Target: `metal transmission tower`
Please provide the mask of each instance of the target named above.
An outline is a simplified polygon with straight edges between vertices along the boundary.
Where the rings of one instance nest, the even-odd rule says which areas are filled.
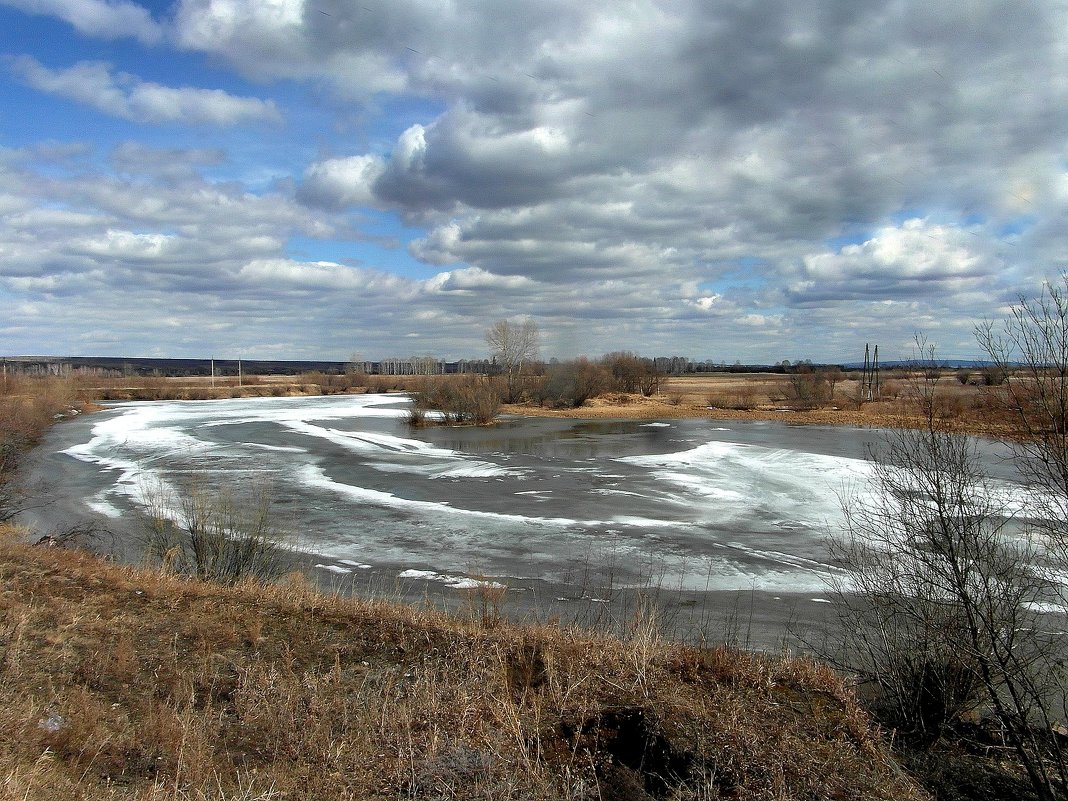
[[[861,385],[861,397],[867,401],[873,401],[879,398],[880,390],[879,367],[878,345],[874,345],[874,355],[870,351],[870,346],[866,344],[865,349],[863,375]]]

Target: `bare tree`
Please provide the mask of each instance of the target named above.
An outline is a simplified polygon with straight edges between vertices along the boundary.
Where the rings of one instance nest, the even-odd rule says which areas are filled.
[[[528,318],[520,324],[513,324],[506,320],[498,320],[486,333],[485,337],[492,356],[505,373],[507,380],[507,402],[515,402],[520,394],[520,380],[525,366],[538,358],[540,347],[540,333],[536,322]]]
[[[802,364],[790,369],[788,373],[787,394],[792,405],[798,409],[804,410],[815,409],[828,402],[833,393],[833,389],[828,379],[829,372],[822,370],[818,370],[807,364]]]
[[[423,376],[437,375],[441,373],[441,360],[431,355],[425,355],[423,356],[413,356],[410,360],[413,374]]]
[[[833,404],[835,401],[835,394],[838,383],[842,380],[843,376],[842,370],[837,366],[828,366],[820,369],[820,374],[827,387],[827,402]]]
[[[999,326],[988,320],[976,330],[977,340],[990,360],[993,373],[1002,377],[998,397],[1014,430],[1006,440],[1014,455],[1017,466],[1054,507],[1045,517],[1059,522],[1054,537],[1062,546],[1068,533],[1063,530],[1068,519],[1068,276],[1067,272],[1058,284],[1046,283],[1038,298],[1020,297],[1010,310],[1009,317]]]
[[[926,378],[913,394],[927,423],[922,429],[892,431],[872,454],[874,493],[846,504],[847,535],[835,552],[846,573],[837,585],[844,644],[844,661],[878,689],[885,710],[895,723],[919,735],[935,739],[965,713],[982,709],[993,715],[1041,799],[1053,799],[1068,788],[1068,772],[1051,724],[1064,712],[1063,624],[1044,612],[1052,602],[1064,603],[1063,587],[1056,578],[1060,561],[1031,522],[1013,515],[1014,496],[985,476],[975,441],[947,429],[935,393],[936,379]]]

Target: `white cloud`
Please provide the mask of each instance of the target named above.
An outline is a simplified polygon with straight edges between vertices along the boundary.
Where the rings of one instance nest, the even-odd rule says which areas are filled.
[[[688,302],[697,308],[703,311],[710,311],[714,309],[719,299],[719,297],[715,295],[704,296]]]
[[[476,267],[470,267],[457,270],[442,272],[427,281],[425,285],[430,292],[463,292],[505,290],[509,291],[534,289],[534,282],[524,276],[499,276]]]
[[[196,89],[159,86],[94,61],[52,70],[29,58],[12,62],[29,83],[128,120],[174,123],[151,148],[130,141],[103,167],[92,154],[27,145],[0,153],[2,270],[37,284],[18,291],[73,295],[90,287],[137,286],[146,309],[186,302],[170,319],[186,321],[221,307],[263,341],[321,351],[349,336],[386,347],[413,332],[462,354],[480,351],[485,316],[535,316],[560,354],[625,348],[731,358],[855,357],[856,332],[906,344],[916,329],[940,326],[948,349],[966,349],[972,323],[1068,262],[1068,78],[1067,8],[1050,0],[1008,7],[1000,0],[943,5],[915,0],[801,4],[784,0],[742,0],[728,4],[541,0],[516,5],[481,0],[344,3],[333,0],[179,0],[167,25],[167,41],[183,50],[182,65],[204,61],[259,83],[277,82],[288,122],[307,138],[293,142],[282,125],[255,140],[241,132],[211,130],[195,148],[182,148],[185,121],[222,125],[279,119],[282,109],[264,101]],[[117,3],[47,4],[18,0],[13,6],[71,18],[76,8],[123,9],[135,20],[137,7]],[[318,252],[314,238],[335,240]]]
[[[459,254],[461,247],[462,229],[458,223],[451,221],[434,229],[428,236],[423,239],[415,241],[409,246],[409,252],[417,259],[435,265],[445,265],[462,260]]]
[[[111,2],[107,0],[0,0],[0,4],[15,8],[28,13],[53,16],[63,19],[83,34],[109,39],[128,37],[135,38],[146,44],[154,44],[162,38],[161,28],[152,18],[147,9],[135,3],[122,0]]]
[[[1000,263],[983,249],[983,242],[960,228],[934,224],[914,217],[895,227],[884,227],[864,243],[846,245],[836,251],[808,255],[804,259],[803,280],[792,287],[797,296],[814,295],[821,299],[857,297],[898,297],[912,295],[929,295],[932,291],[955,292],[964,290],[980,281],[987,281],[999,271]]]
[[[179,5],[178,26],[181,43],[190,48],[209,49],[221,42],[230,41],[252,32],[259,38],[275,41],[299,32],[305,5],[303,0],[257,0],[253,3],[240,0],[187,0]]]
[[[381,158],[371,155],[363,155],[343,158],[329,159],[312,164],[305,172],[299,195],[308,203],[332,207],[359,206],[370,206],[376,204],[374,189],[375,182],[387,168]]]
[[[101,236],[92,237],[72,243],[73,249],[95,258],[108,259],[118,259],[129,262],[157,260],[166,256],[174,243],[175,237],[155,233],[147,234],[139,234],[134,232],[109,229]]]
[[[364,302],[370,297],[388,296],[390,300],[399,301],[415,293],[417,287],[411,282],[383,272],[351,267],[331,262],[300,262],[290,259],[255,259],[240,267],[238,277],[243,282],[266,289],[274,288],[280,283],[294,289],[357,292]]]
[[[12,69],[30,85],[40,91],[59,95],[90,106],[108,114],[137,122],[205,125],[233,125],[248,122],[279,122],[281,116],[274,102],[255,98],[237,97],[220,90],[185,87],[175,88],[141,80],[135,76],[115,71],[110,65],[102,62],[81,62],[65,70],[51,70],[27,55],[10,60]]]

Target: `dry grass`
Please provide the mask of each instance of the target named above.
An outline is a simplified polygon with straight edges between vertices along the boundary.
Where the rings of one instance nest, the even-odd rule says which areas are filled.
[[[903,372],[883,379],[881,397],[875,402],[858,402],[859,382],[854,378],[844,378],[835,385],[834,399],[817,408],[791,409],[789,376],[770,374],[719,374],[668,377],[664,382],[659,395],[647,398],[634,394],[610,393],[591,399],[577,409],[551,409],[531,404],[505,405],[504,411],[515,414],[584,419],[655,419],[708,418],[730,420],[769,420],[794,425],[839,425],[861,427],[923,427],[926,422],[916,403],[916,385],[922,376]],[[953,371],[944,371],[937,383],[938,414],[960,430],[981,435],[1013,436],[1012,425],[996,402],[1002,388],[960,383]]]
[[[652,614],[637,615],[626,638],[616,639],[575,631],[507,624],[492,614],[461,620],[426,609],[317,594],[297,578],[279,585],[226,588],[111,564],[61,548],[29,548],[6,540],[0,546],[0,799],[496,799],[922,798],[922,794],[898,769],[863,713],[832,671],[810,662],[683,647],[661,642]]]
[[[27,441],[33,441],[51,424],[57,415],[66,413],[79,406],[75,386],[71,381],[57,378],[30,378],[14,375],[8,375],[0,379],[0,434]]]
[[[908,397],[916,377],[902,372],[899,377],[885,377],[882,398],[876,402],[857,403],[858,381],[846,377],[835,386],[834,398],[820,408],[797,410],[790,408],[789,376],[770,374],[718,374],[670,377],[663,382],[659,394],[652,397],[615,392],[592,398],[576,409],[554,409],[535,404],[505,405],[501,411],[521,415],[611,419],[706,418],[780,421],[793,425],[808,424],[883,427],[923,425]],[[248,397],[423,391],[436,384],[452,386],[465,379],[461,376],[402,376],[330,375],[314,373],[298,376],[245,376],[240,386],[236,376],[216,377],[213,385],[209,377],[76,378],[66,379],[8,378],[15,390],[0,394],[0,429],[4,428],[6,418],[17,412],[21,421],[32,419],[37,430],[50,421],[56,412],[98,400],[194,400]],[[945,414],[958,421],[963,428],[981,434],[1004,433],[1006,424],[995,400],[1002,388],[960,383],[953,371],[945,371],[937,383]]]
[[[26,453],[36,444],[43,433],[57,418],[78,413],[85,408],[77,399],[71,382],[55,378],[36,378],[32,379],[4,374],[0,384],[0,522],[12,519],[22,508],[27,499],[17,481],[17,470]]]
[[[67,379],[82,400],[128,401],[151,400],[203,400],[237,398],[372,393],[420,390],[428,378],[424,376],[381,376],[352,373],[342,374],[327,374],[314,372],[297,375],[246,375],[240,378],[236,376],[188,376],[174,377],[152,376],[112,378],[86,377]],[[449,380],[456,377],[434,377],[429,380]]]

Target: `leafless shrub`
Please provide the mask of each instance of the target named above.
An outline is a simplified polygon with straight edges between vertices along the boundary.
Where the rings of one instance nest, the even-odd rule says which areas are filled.
[[[756,389],[746,383],[736,389],[710,393],[706,399],[708,407],[737,410],[751,410],[758,407],[758,402]]]
[[[466,375],[444,380],[436,379],[424,381],[422,389],[413,394],[413,410],[409,415],[409,422],[415,425],[425,425],[435,420],[425,412],[434,411],[439,413],[444,424],[463,424],[488,425],[493,423],[500,409],[501,399],[494,384],[481,375]]]
[[[283,535],[272,525],[269,492],[265,487],[253,488],[244,498],[227,491],[217,493],[195,484],[187,485],[177,492],[171,492],[161,483],[142,489],[149,503],[149,517],[145,535],[145,549],[149,557],[167,569],[201,578],[231,583],[244,579],[269,580],[280,575],[286,564],[282,543]]]
[[[1009,375],[1009,371],[1008,367],[991,366],[986,366],[980,372],[982,383],[986,386],[1002,386],[1007,380]]]
[[[803,365],[795,368],[788,374],[787,391],[787,402],[796,409],[805,410],[817,408],[830,402],[833,395],[833,385],[830,380],[828,372]]]
[[[901,394],[903,383],[901,379],[893,379],[882,381],[880,385],[880,396],[884,399],[891,400],[895,399]]]
[[[1041,611],[1051,600],[1064,604],[1063,587],[1056,579],[1057,557],[1029,525],[1014,522],[1008,499],[986,478],[974,441],[953,432],[936,389],[937,379],[926,378],[915,387],[911,399],[926,422],[923,429],[890,431],[873,455],[875,500],[846,503],[847,538],[835,548],[836,560],[846,568],[846,578],[836,584],[845,662],[878,689],[877,701],[894,725],[923,738],[936,739],[966,714],[991,711],[1041,799],[1054,799],[1068,778],[1059,744],[1051,733],[1051,701],[1064,684],[1064,648],[1056,627]],[[921,353],[928,346],[919,338]]]
[[[611,389],[623,393],[639,393],[647,397],[658,392],[663,381],[664,377],[652,359],[627,352],[616,352],[605,355],[600,362],[611,375]]]
[[[611,378],[608,372],[602,365],[581,358],[572,361],[562,362],[550,366],[544,379],[534,393],[535,399],[543,405],[558,408],[576,408],[582,406],[587,400],[600,394],[610,386]]]

